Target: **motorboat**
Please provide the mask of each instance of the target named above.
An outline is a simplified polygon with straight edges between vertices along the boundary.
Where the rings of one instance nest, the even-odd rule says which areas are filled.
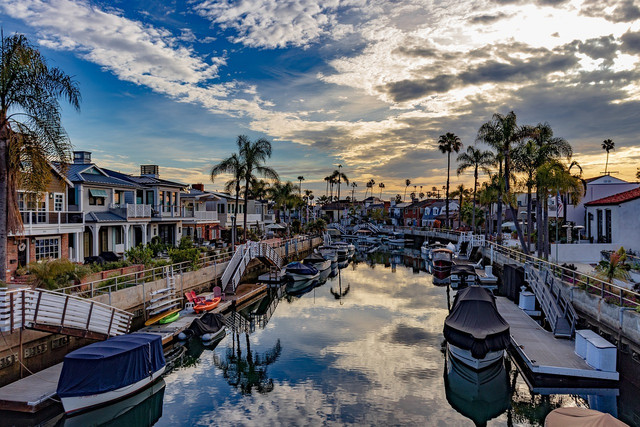
[[[331,259],[326,259],[321,255],[317,253],[312,253],[301,262],[306,265],[310,265],[314,267],[321,272],[326,270],[330,268],[332,263]]]
[[[454,264],[451,268],[450,281],[452,289],[461,289],[466,287],[472,285],[476,284],[477,279],[477,275],[474,266],[469,264]]]
[[[319,271],[315,267],[298,262],[292,262],[287,265],[285,269],[286,276],[293,281],[304,281],[316,279],[319,275]]]
[[[451,311],[445,320],[444,327],[444,336],[446,340],[449,354],[462,363],[475,370],[481,370],[501,361],[510,342],[509,324],[502,318],[497,309],[494,294],[479,286],[475,285],[459,291],[455,297]]]
[[[65,356],[57,388],[57,393],[67,414],[73,414],[122,399],[152,385],[164,373],[166,365],[163,353],[162,337],[156,334],[134,333],[113,337],[101,342],[94,343],[73,351]]]
[[[545,418],[544,425],[550,427],[580,426],[589,427],[622,427],[629,425],[615,418],[613,415],[595,410],[579,407],[563,407],[552,410]]]
[[[333,248],[328,246],[321,246],[317,248],[317,252],[321,254],[325,259],[330,260],[334,263],[338,261],[337,251]]]
[[[301,296],[309,292],[316,286],[317,281],[314,277],[314,279],[301,280],[289,282],[285,287],[287,294],[294,296]],[[319,274],[315,277],[319,278],[320,276]]]
[[[178,335],[178,339],[182,340],[186,340],[192,337],[200,337],[203,342],[213,341],[224,337],[226,333],[225,328],[225,320],[223,315],[219,313],[205,313],[202,317],[194,319],[188,328]]]
[[[346,260],[349,256],[349,250],[347,246],[342,245],[338,245],[332,244],[330,247],[334,250],[337,256],[337,261],[340,262]]]
[[[425,240],[421,247],[421,254],[424,259],[431,259],[431,254],[432,250],[440,248],[445,248],[446,246],[438,241],[431,243],[430,244],[428,240]]]
[[[355,252],[355,247],[353,244],[341,241],[339,241],[331,244],[332,247],[341,248],[346,248],[347,250],[347,257],[352,256]]]
[[[461,414],[473,421],[475,425],[487,425],[488,421],[499,416],[510,408],[511,400],[508,374],[503,363],[497,363],[481,371],[474,370],[459,362],[455,358],[447,357],[444,377],[445,393],[447,400],[452,407]]]
[[[453,251],[446,248],[432,249],[431,256],[431,261],[433,272],[433,277],[434,283],[445,283],[449,281],[451,272],[451,268],[453,264]]]

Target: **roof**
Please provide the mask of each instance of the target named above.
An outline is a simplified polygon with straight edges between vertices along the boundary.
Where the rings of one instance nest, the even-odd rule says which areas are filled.
[[[124,187],[140,187],[132,182],[122,179],[117,176],[111,176],[106,172],[94,164],[70,164],[66,166],[66,173],[69,180],[73,182],[92,183],[109,186]],[[84,173],[91,168],[95,168],[101,174]],[[117,174],[125,176],[124,174]]]
[[[597,181],[601,179],[604,179],[604,183],[603,181],[602,184],[620,184],[629,183],[629,182],[616,177],[610,176],[612,175],[606,174],[608,175],[601,175],[585,179],[583,180],[587,183],[601,184],[595,181]]]
[[[585,206],[614,205],[615,205],[633,200],[640,198],[640,188],[636,188],[628,191],[623,192],[610,196],[585,203]]]
[[[214,200],[220,200],[220,197],[219,197],[212,193],[211,192],[203,191],[191,188],[192,189],[186,190],[188,191],[181,192],[181,198],[186,198],[203,199],[210,198]]]
[[[117,178],[129,182],[133,185],[144,186],[151,186],[160,185],[184,188],[188,186],[185,184],[179,183],[158,178],[151,176],[143,175],[145,176],[135,176],[107,169],[103,169],[109,176]]]
[[[85,216],[85,222],[118,222],[127,221],[126,218],[120,216],[112,212],[88,212]]]
[[[341,210],[350,207],[351,205],[350,203],[342,202],[332,202],[322,206],[320,210]]]

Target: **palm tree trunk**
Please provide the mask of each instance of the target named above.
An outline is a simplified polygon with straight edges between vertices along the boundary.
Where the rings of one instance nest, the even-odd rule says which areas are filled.
[[[497,215],[497,230],[495,230],[498,238],[497,239],[500,243],[502,234],[502,204],[503,186],[501,180],[505,179],[503,176],[502,169],[503,165],[501,160],[499,167],[498,186],[498,199],[496,217]]]
[[[451,152],[449,150],[448,155],[447,173],[446,190],[446,199],[445,203],[446,209],[446,227],[448,228],[450,227],[449,220],[449,194],[450,172],[450,156]]]
[[[236,186],[235,209],[234,215],[232,237],[233,235],[233,244],[238,243],[236,242],[237,226],[237,221],[239,202],[239,196],[240,190],[239,179],[238,182]]]
[[[0,282],[6,282],[7,278],[6,274],[7,268],[7,251],[8,225],[8,213],[9,205],[8,201],[9,189],[8,158],[7,141],[6,135],[4,133],[0,137],[0,270]]]
[[[476,165],[474,173],[474,182],[473,201],[472,222],[472,231],[474,235],[476,231],[476,198],[478,179],[478,166]]]
[[[544,232],[544,243],[545,259],[549,259],[550,253],[549,227],[548,208],[548,198],[545,191],[544,202],[543,212],[544,218],[543,222]]]
[[[247,221],[248,201],[250,182],[248,178],[245,181],[245,185],[244,206],[243,218],[244,230],[244,237],[245,243],[247,240],[248,226]],[[248,170],[248,176],[252,175],[251,174]]]
[[[532,233],[531,220],[532,198],[532,188],[531,184],[528,185],[527,202],[527,245],[530,245]]]
[[[607,149],[606,154],[606,158],[605,171],[605,175],[607,174],[608,162],[609,152]]]
[[[537,186],[536,193],[537,200],[536,205],[536,219],[537,241],[537,252],[538,258],[544,258],[544,245],[543,222],[543,217],[542,213],[543,207],[543,198],[542,194],[543,192],[539,185]]]

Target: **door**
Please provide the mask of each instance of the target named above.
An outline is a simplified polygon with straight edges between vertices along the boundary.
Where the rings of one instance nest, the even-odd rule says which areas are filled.
[[[107,252],[108,250],[108,231],[109,227],[102,227],[99,231],[99,248],[101,253],[103,252]]]
[[[23,267],[25,267],[28,263],[28,241],[26,240],[22,240],[18,242],[18,268]]]
[[[93,252],[92,235],[91,231],[87,228],[83,234],[83,243],[84,257],[94,256]]]

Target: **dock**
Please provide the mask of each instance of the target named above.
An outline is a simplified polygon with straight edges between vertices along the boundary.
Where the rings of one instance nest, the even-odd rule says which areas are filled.
[[[577,386],[576,382],[595,384],[595,387],[608,385],[619,380],[619,373],[596,370],[574,352],[574,340],[555,338],[552,332],[547,331],[516,305],[505,297],[497,297],[496,301],[498,310],[504,319],[509,323],[512,347],[523,367],[532,375],[534,382],[548,380],[559,384],[565,383]]]
[[[34,413],[52,404],[57,402],[51,398],[55,398],[58,382],[62,369],[63,363],[59,363],[55,365],[22,379],[0,388],[0,410],[7,410],[28,413]]]

